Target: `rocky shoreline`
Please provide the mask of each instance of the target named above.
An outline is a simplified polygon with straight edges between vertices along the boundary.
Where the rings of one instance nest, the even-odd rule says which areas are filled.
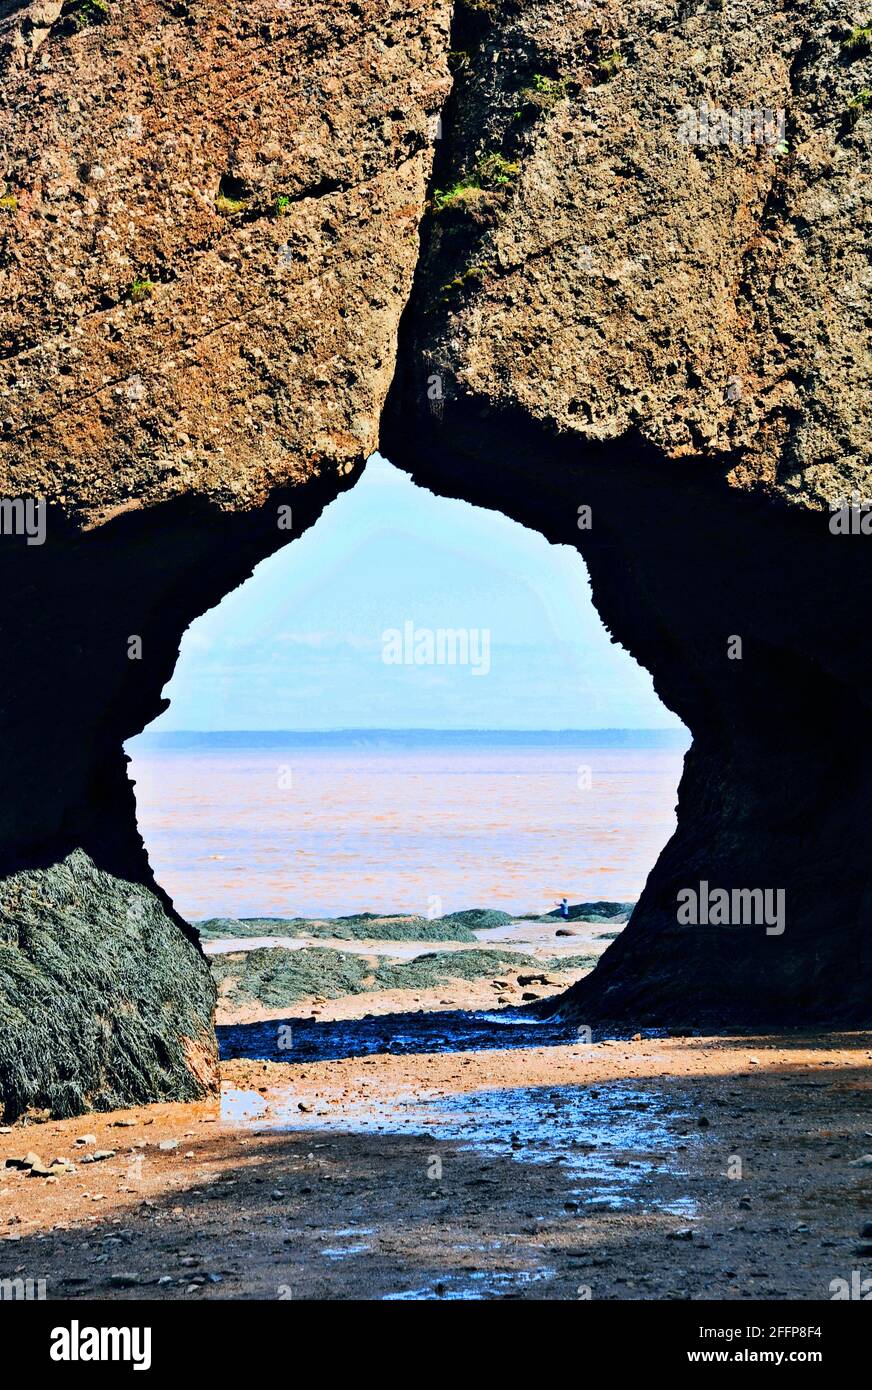
[[[498,910],[477,908],[459,912],[432,921],[416,916],[364,914],[336,919],[213,919],[198,926],[218,993],[217,1022],[254,1021],[309,1002],[316,1009],[331,1000],[384,993],[423,1009],[427,993],[449,990],[466,989],[464,1007],[529,1005],[575,983],[592,969],[605,948],[624,928],[633,904],[600,902],[576,904],[564,918],[560,912],[519,917]]]
[[[437,918],[428,918],[412,914],[383,914],[366,912],[335,918],[265,918],[215,918],[191,923],[203,940],[257,936],[320,936],[343,939],[416,940],[450,940],[473,941],[475,932],[505,926],[518,921],[549,922],[563,918],[559,909],[546,913],[513,914],[499,909],[473,908],[459,911]],[[566,920],[626,925],[635,903],[600,901],[569,905]]]

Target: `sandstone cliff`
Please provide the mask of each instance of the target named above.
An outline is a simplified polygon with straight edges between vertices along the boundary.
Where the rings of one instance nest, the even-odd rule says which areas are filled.
[[[372,453],[396,357],[398,323],[411,287],[438,115],[448,90],[449,8],[438,0],[385,6],[104,0],[0,5],[2,169],[0,217],[0,496],[48,500],[44,545],[10,533],[1,539],[5,795],[0,800],[0,867],[17,902],[20,870],[29,870],[26,932],[7,905],[0,942],[0,1102],[11,1115],[28,1106],[104,1105],[153,1095],[185,1095],[215,1080],[215,1041],[208,1020],[213,994],[207,966],[151,874],[138,832],[121,743],[155,717],[186,625],[244,579],[257,561],[307,528]],[[142,904],[151,933],[124,930],[130,898]],[[75,931],[89,921],[101,970],[96,975]],[[60,927],[66,920],[71,933],[64,971]],[[38,911],[40,875],[53,908]],[[138,986],[151,973],[156,986],[152,1000]]]
[[[869,303],[868,30],[854,30],[835,3],[782,7],[760,0],[736,6],[543,2],[462,8],[454,64],[458,75],[435,182],[442,185],[426,240],[414,335],[421,358],[443,374],[446,397],[473,396],[512,409],[562,435],[599,442],[638,436],[669,459],[705,461],[739,487],[755,487],[814,507],[869,487]]]
[[[9,1107],[55,1102],[65,1066],[76,1074],[64,1093],[86,1106],[141,1093],[122,1079],[110,1093],[93,1058],[45,1057],[21,1086],[59,988],[37,941],[69,912],[103,940],[111,929],[77,884],[100,876],[102,902],[123,917],[134,884],[167,925],[160,942],[200,1001],[177,1027],[164,1093],[188,1094],[210,1071],[179,1063],[209,995],[205,968],[148,869],[121,744],[157,715],[183,630],[350,484],[376,443],[425,485],[502,511],[583,553],[601,615],[695,734],[680,793],[679,824],[624,935],[570,1002],[584,1016],[640,1021],[868,1016],[870,983],[870,756],[862,745],[872,683],[860,619],[872,594],[863,537],[832,536],[826,508],[851,490],[869,491],[868,224],[869,30],[830,4],[496,1],[353,4],[41,0],[0,6],[4,169],[0,201],[0,495],[48,499],[46,544],[1,536],[5,788],[0,804],[0,872],[46,875],[53,915],[3,933],[0,1010],[16,1018],[16,1049],[0,1052],[0,1096]],[[789,915],[783,939],[734,929],[679,930],[675,893],[700,878],[722,885],[785,888]],[[127,979],[148,970],[142,937],[108,947],[122,998],[139,1000],[138,1075],[156,1075],[168,1041]],[[103,1020],[106,1000],[71,950],[78,1010]],[[36,970],[23,1015],[15,979]],[[110,1063],[123,1079],[126,1036]]]
[[[611,632],[652,673],[658,692],[695,735],[680,788],[677,832],[660,857],[628,929],[569,1002],[585,1021],[608,1016],[628,1023],[868,1017],[872,984],[869,756],[848,734],[868,723],[872,670],[859,619],[871,596],[867,538],[832,534],[828,508],[855,491],[870,501],[868,292],[870,32],[831,4],[573,4],[543,0],[459,8],[453,42],[456,77],[434,175],[434,193],[384,433],[384,450],[426,486],[501,510],[582,552],[590,570],[595,603]],[[758,928],[679,926],[676,894],[705,880],[713,886],[782,889],[787,899],[787,929],[778,939]]]

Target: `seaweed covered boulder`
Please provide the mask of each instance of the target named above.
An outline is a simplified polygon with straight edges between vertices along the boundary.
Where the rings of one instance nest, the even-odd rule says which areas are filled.
[[[152,891],[99,870],[83,851],[76,851],[48,869],[18,871],[0,882],[0,1111],[7,1123],[32,1110],[48,1110],[59,1117],[162,1099],[195,1099],[216,1088],[217,1060],[212,1018],[216,991],[203,956]]]

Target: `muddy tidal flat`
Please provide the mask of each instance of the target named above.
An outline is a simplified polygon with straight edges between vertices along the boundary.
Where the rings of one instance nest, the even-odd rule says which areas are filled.
[[[532,935],[524,954],[543,952],[539,984],[518,985],[530,967],[413,990],[384,989],[306,1000],[289,1012],[254,1001],[223,1001],[221,1100],[16,1124],[0,1132],[0,1277],[45,1279],[48,1299],[729,1299],[832,1299],[844,1280],[872,1273],[872,1034],[605,1038],[587,1042],[558,1019],[536,1020],[519,1003],[524,992],[545,998],[566,986],[548,943]],[[558,941],[576,951],[592,947],[602,925]]]

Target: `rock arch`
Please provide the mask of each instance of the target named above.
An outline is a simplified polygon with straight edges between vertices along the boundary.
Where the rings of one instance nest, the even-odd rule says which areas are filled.
[[[5,163],[0,201],[0,465],[4,498],[46,499],[46,544],[1,536],[5,784],[0,803],[0,1099],[8,1115],[196,1094],[215,1082],[210,983],[204,962],[151,875],[137,831],[121,743],[156,715],[183,629],[282,542],[278,508],[291,506],[297,534],[354,476],[377,444],[426,486],[495,508],[583,550],[602,617],[693,731],[675,835],[659,860],[629,929],[568,1003],[581,1019],[675,1023],[783,1018],[869,1021],[869,753],[861,746],[871,678],[861,621],[870,584],[863,537],[831,535],[826,508],[870,477],[862,451],[868,399],[861,282],[864,116],[851,104],[862,66],[826,3],[785,11],[755,0],[741,25],[715,11],[503,0],[324,7],[110,1],[101,22],[74,1],[61,12],[33,2],[0,15]],[[785,934],[676,926],[675,893],[703,878],[720,887],[784,887],[789,905]],[[687,114],[726,89],[737,109],[785,111],[783,149],[732,141],[742,122],[718,126],[720,143],[687,143]],[[578,530],[578,506],[591,506],[591,530]],[[742,637],[741,661],[726,654],[732,636]]]

